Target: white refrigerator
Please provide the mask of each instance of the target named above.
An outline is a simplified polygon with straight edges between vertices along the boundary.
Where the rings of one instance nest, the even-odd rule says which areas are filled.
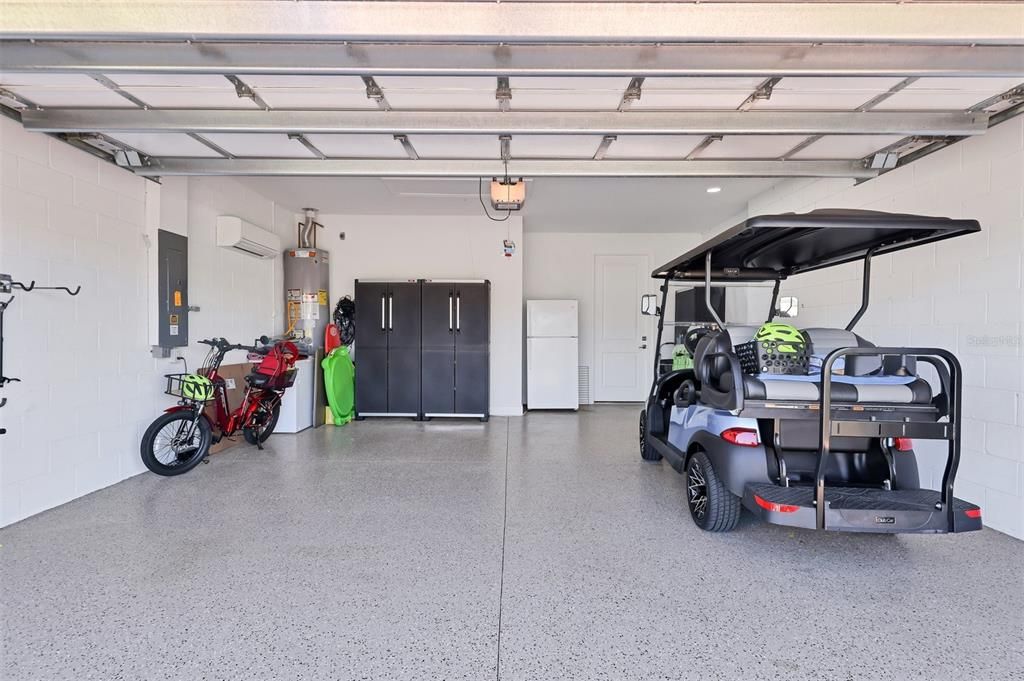
[[[527,409],[579,409],[578,377],[578,300],[528,300],[527,308]]]

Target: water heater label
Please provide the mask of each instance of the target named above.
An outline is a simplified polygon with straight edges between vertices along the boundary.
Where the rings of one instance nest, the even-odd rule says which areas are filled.
[[[328,306],[328,291],[321,289],[318,292],[318,299],[319,305],[324,306]]]
[[[287,289],[286,296],[286,301],[301,301],[301,289]]]

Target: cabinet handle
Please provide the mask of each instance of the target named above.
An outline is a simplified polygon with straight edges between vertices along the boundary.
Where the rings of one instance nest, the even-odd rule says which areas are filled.
[[[457,294],[456,299],[456,331],[461,333],[460,312],[461,294]]]
[[[386,330],[385,321],[385,315],[386,297],[382,293],[381,302],[381,331]]]
[[[389,295],[388,300],[388,329],[393,331],[393,295]]]
[[[451,292],[449,295],[449,332],[453,332],[453,296]]]

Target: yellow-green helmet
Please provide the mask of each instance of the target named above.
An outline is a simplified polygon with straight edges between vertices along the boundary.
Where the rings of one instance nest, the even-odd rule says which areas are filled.
[[[789,324],[768,322],[760,327],[755,336],[755,340],[767,347],[766,342],[775,341],[774,353],[782,354],[797,354],[805,350],[807,345],[807,339],[801,331]]]
[[[214,387],[212,381],[207,377],[196,374],[187,374],[182,379],[182,394],[184,398],[200,401],[207,401],[213,398]]]

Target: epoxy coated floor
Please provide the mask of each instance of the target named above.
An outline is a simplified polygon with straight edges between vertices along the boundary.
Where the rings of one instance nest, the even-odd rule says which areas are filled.
[[[635,679],[1024,679],[1024,543],[989,530],[960,536],[875,536],[789,530],[744,519],[736,532],[714,536],[696,530],[685,510],[683,479],[666,464],[643,464],[635,443],[637,406],[598,406],[574,414],[538,413],[486,423],[373,421],[271,438],[265,451],[241,445],[178,479],[143,474],[0,531],[3,645],[0,679],[76,679],[470,679],[474,680]]]

